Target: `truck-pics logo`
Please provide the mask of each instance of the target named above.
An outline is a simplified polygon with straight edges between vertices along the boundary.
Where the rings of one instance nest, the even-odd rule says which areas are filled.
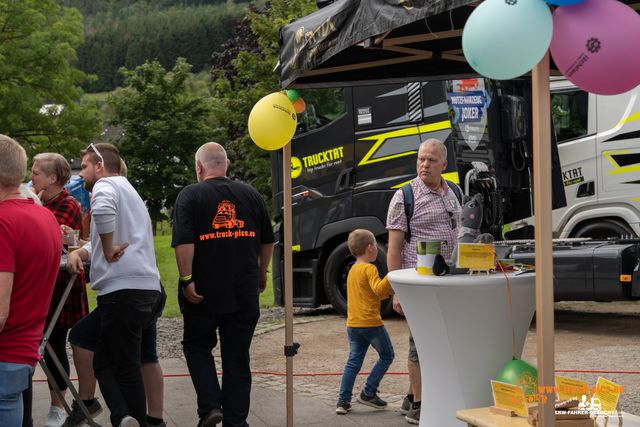
[[[213,226],[216,230],[222,227],[228,228],[228,229],[236,227],[240,228],[244,228],[244,221],[236,219],[235,205],[231,204],[229,200],[225,200],[218,205],[218,211],[213,221]]]
[[[204,234],[199,236],[201,241],[222,238],[255,237],[256,235],[254,231],[239,230],[245,226],[244,221],[236,218],[235,205],[228,200],[223,200],[218,206],[218,210],[212,224],[213,228],[217,230],[220,228],[227,228],[227,231],[217,231],[213,233]],[[230,230],[235,227],[240,228],[237,230]]]

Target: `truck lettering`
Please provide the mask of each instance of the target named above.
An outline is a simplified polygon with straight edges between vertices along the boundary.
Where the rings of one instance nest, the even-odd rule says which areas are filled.
[[[461,115],[463,120],[478,119],[479,119],[479,109],[476,107],[465,107],[461,108]]]
[[[588,55],[582,54],[581,54],[579,58],[572,65],[568,70],[563,73],[566,77],[570,77],[582,67],[589,59]]]
[[[318,165],[322,165],[324,167],[332,165],[330,164],[324,165],[323,164],[337,160],[341,159],[343,156],[343,147],[337,147],[339,148],[332,149],[322,152],[308,156],[302,158],[305,168]]]
[[[563,182],[564,186],[566,186],[578,183],[584,181],[584,178],[582,172],[582,167],[578,167],[567,171],[563,171]]]

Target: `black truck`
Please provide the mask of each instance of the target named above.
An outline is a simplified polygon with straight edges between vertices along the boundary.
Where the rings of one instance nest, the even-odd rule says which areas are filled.
[[[298,126],[291,145],[293,273],[293,306],[314,307],[330,302],[341,315],[347,312],[346,279],[353,260],[346,243],[349,231],[364,227],[376,235],[379,248],[376,264],[381,274],[386,275],[387,209],[394,192],[415,177],[417,152],[420,143],[431,137],[444,142],[448,149],[448,165],[444,177],[459,184],[466,195],[481,193],[484,199],[482,231],[493,233],[496,240],[503,240],[504,225],[532,215],[531,188],[532,149],[531,120],[531,83],[527,78],[503,82],[479,78],[472,79],[305,90],[300,91],[308,107],[298,118]],[[575,268],[567,277],[574,281],[555,286],[556,300],[615,300],[640,299],[637,241],[628,240],[616,246],[612,242],[590,243],[576,242],[554,249],[554,271],[559,284],[567,268]],[[283,234],[282,151],[272,152],[272,183],[276,241],[273,258],[273,279],[275,304],[284,306],[283,277]],[[553,208],[561,208],[566,204],[560,165],[555,139],[552,134]],[[505,244],[499,245],[505,256],[533,265],[533,243]],[[605,251],[619,257],[616,272],[610,262],[606,267],[615,283],[607,282],[605,291],[601,291],[600,276],[593,270],[600,268],[598,254]],[[510,231],[509,239],[532,239],[531,227]],[[386,300],[380,309],[384,315],[392,312],[391,304]],[[574,278],[585,277],[577,286]],[[626,283],[629,274],[635,278]]]

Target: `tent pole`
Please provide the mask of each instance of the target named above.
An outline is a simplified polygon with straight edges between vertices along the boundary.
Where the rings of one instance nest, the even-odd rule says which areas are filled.
[[[538,384],[540,396],[546,396],[546,402],[541,404],[540,423],[541,427],[555,427],[555,393],[540,393],[540,387],[554,386],[554,317],[552,225],[552,207],[551,134],[549,51],[532,71],[533,140],[533,165],[535,232],[536,300],[537,359],[538,363]]]
[[[284,287],[285,313],[285,346],[290,349],[293,345],[293,305],[292,300],[293,296],[292,287],[292,213],[291,198],[292,194],[291,181],[291,141],[283,147],[283,204],[284,226],[284,267],[283,271]],[[293,355],[286,356],[286,389],[287,427],[293,427]]]

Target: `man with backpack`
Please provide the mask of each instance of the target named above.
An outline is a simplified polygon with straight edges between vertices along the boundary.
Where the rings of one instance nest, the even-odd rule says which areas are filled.
[[[447,148],[440,140],[428,139],[420,145],[417,162],[417,177],[396,192],[390,202],[387,219],[387,228],[389,232],[387,262],[389,271],[405,268],[415,268],[417,260],[416,242],[418,238],[440,239],[443,258],[449,260],[457,241],[461,194],[459,187],[455,184],[442,178],[442,174],[447,166]],[[412,335],[410,333],[410,342],[408,368],[410,385],[408,394],[405,398],[400,411],[409,423],[419,424],[421,397],[421,375],[419,361]],[[404,314],[396,296],[394,294],[393,305],[397,313]]]

